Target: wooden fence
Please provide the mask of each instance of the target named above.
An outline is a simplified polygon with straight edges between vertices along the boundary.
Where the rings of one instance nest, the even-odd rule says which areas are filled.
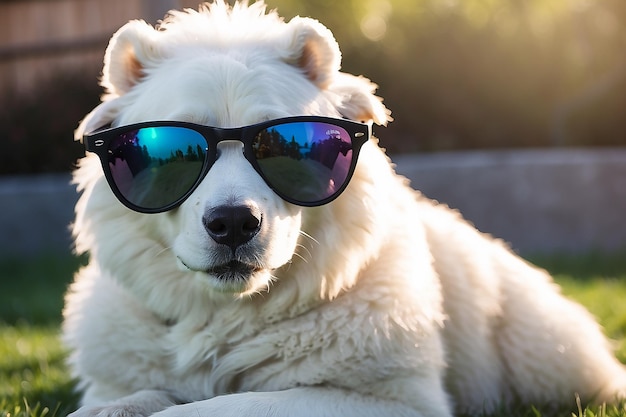
[[[168,10],[183,7],[196,7],[201,0],[17,0],[0,1],[0,101],[7,94],[19,94],[30,93],[38,82],[63,71],[83,72],[95,80],[101,70],[103,54],[109,39],[113,32],[130,19],[143,19],[153,24],[163,17]]]

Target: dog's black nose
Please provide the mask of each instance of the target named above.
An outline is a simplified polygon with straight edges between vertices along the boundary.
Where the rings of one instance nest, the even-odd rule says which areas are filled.
[[[257,207],[243,206],[231,206],[225,205],[209,209],[203,217],[203,224],[209,235],[215,242],[229,246],[234,252],[237,248],[250,240],[259,232],[261,224],[261,214]]]

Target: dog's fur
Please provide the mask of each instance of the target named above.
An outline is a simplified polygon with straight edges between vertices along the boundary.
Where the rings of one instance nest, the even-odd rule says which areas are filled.
[[[422,196],[397,175],[374,138],[363,147],[354,177],[345,192],[333,203],[312,209],[289,205],[273,193],[244,158],[238,142],[222,142],[220,157],[200,186],[178,209],[162,214],[141,214],[128,210],[116,200],[105,181],[96,155],[83,157],[74,176],[82,195],[76,209],[75,232],[77,252],[90,252],[90,264],[79,272],[66,297],[64,340],[72,351],[70,365],[84,392],[83,405],[73,416],[439,416],[489,410],[519,402],[528,403],[573,403],[576,393],[586,400],[607,401],[625,393],[626,375],[594,320],[582,307],[562,297],[548,275],[517,257],[502,243],[478,232],[455,212]],[[331,32],[315,20],[297,17],[286,23],[260,3],[229,6],[219,1],[195,11],[172,12],[156,30],[142,21],[131,21],[114,35],[107,50],[102,83],[107,92],[100,104],[83,121],[76,136],[109,123],[120,125],[149,120],[179,120],[224,127],[236,127],[285,116],[320,115],[384,123],[390,118],[369,80],[339,72],[340,52]],[[208,272],[224,249],[209,237],[201,221],[206,210],[225,204],[247,204],[262,212],[261,231],[237,253],[238,259],[256,265],[254,273],[227,281]]]

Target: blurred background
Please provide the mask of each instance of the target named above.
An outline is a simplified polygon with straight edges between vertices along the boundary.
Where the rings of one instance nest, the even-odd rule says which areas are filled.
[[[504,172],[502,160],[516,163],[510,152],[523,156],[531,167],[514,175],[524,186],[513,186],[507,178],[497,191],[489,188],[489,204],[469,208],[469,217],[482,227],[485,223],[476,216],[492,210],[507,185],[519,191],[507,204],[518,205],[534,200],[549,205],[549,197],[531,197],[527,190],[549,182],[548,194],[566,188],[580,200],[563,202],[568,207],[589,203],[588,191],[608,190],[589,209],[612,206],[613,214],[597,211],[598,218],[610,218],[611,223],[604,228],[613,232],[611,247],[626,245],[626,229],[620,215],[626,210],[626,180],[623,153],[626,137],[626,0],[266,0],[270,9],[276,8],[287,20],[296,15],[315,17],[331,29],[343,49],[343,71],[364,75],[379,84],[379,91],[395,120],[388,127],[375,129],[383,147],[392,155],[420,155],[420,166],[431,166],[441,152],[487,151],[491,153],[444,160],[443,171],[412,171],[416,158],[399,167],[399,171],[414,172],[414,183],[435,197],[467,212],[467,203],[455,200],[461,192],[484,200],[476,190]],[[0,0],[0,131],[0,178],[26,174],[68,173],[84,151],[81,145],[72,141],[72,133],[81,118],[98,103],[101,91],[97,84],[105,48],[112,33],[129,19],[142,18],[154,25],[170,8],[197,7],[197,0]],[[535,169],[537,161],[554,165],[587,161],[580,150],[591,151],[594,168],[560,170],[557,176],[570,179],[577,172],[586,189],[551,181]],[[468,184],[468,171],[457,171],[467,165],[488,169]],[[489,231],[514,241],[507,230],[486,224]],[[562,218],[556,205],[546,227]],[[29,187],[19,181],[6,187],[19,191]],[[507,227],[516,222],[514,217],[498,220]],[[23,196],[13,210],[23,215]],[[575,226],[569,224],[549,233],[560,233]],[[440,195],[441,186],[456,189]],[[439,184],[423,180],[429,175]],[[537,180],[528,184],[533,172]],[[11,198],[3,198],[5,208]]]

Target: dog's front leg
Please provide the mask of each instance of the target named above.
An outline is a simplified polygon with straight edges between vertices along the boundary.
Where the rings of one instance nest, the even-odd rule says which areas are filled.
[[[251,392],[219,396],[206,400],[174,406],[153,415],[152,417],[239,417],[243,416],[258,417],[366,417],[392,416],[397,417],[424,417],[428,416],[447,417],[452,415],[446,406],[436,407],[436,401],[424,405],[424,410],[418,410],[394,401],[380,399],[338,389],[315,387],[302,387],[276,392]]]
[[[100,406],[90,407],[92,406],[84,406],[67,417],[148,417],[177,403],[176,398],[170,393],[166,391],[154,390],[143,390],[130,395]]]

